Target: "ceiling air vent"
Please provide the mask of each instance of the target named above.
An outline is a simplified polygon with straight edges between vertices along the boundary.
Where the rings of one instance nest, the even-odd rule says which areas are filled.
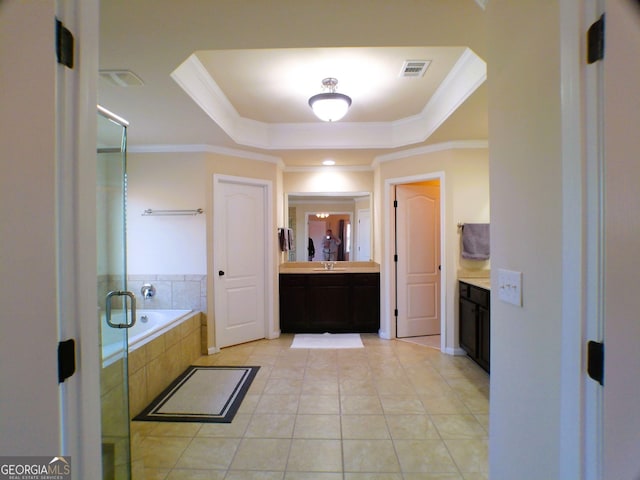
[[[143,86],[144,82],[134,73],[128,70],[100,70],[99,76],[114,86],[125,87],[134,87]]]
[[[430,60],[406,60],[403,65],[400,75],[402,77],[422,77],[426,71],[430,63]]]

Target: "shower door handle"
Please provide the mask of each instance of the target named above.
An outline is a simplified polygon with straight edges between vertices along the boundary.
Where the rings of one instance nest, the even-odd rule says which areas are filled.
[[[134,294],[129,291],[110,291],[106,297],[106,321],[109,326],[113,328],[130,328],[136,324],[136,299]],[[111,317],[112,305],[111,305],[113,297],[128,297],[131,299],[131,322],[127,321],[127,317],[126,298],[124,300],[124,314],[125,323],[112,323]]]

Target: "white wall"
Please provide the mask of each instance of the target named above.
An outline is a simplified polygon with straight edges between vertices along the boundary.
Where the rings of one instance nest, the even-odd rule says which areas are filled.
[[[376,169],[376,187],[374,195],[375,224],[374,233],[376,249],[375,254],[376,258],[381,264],[381,282],[383,286],[381,312],[381,329],[391,337],[395,337],[395,326],[392,320],[393,301],[390,291],[392,272],[392,246],[389,232],[393,229],[392,198],[387,189],[391,180],[411,177],[424,177],[431,174],[443,175],[441,200],[444,204],[445,216],[442,222],[444,230],[444,242],[442,246],[443,266],[443,288],[446,289],[444,311],[446,326],[446,347],[448,352],[453,353],[458,347],[457,303],[457,272],[460,267],[475,268],[470,262],[460,263],[460,240],[456,222],[484,223],[489,221],[489,186],[488,153],[487,148],[467,148],[463,144],[453,145],[444,149],[434,147],[429,153],[418,153],[413,156],[380,163]],[[486,268],[486,262],[476,262],[479,269]],[[386,198],[390,201],[384,204]]]
[[[207,200],[206,193],[208,180],[205,176],[205,154],[181,153],[157,153],[153,154],[129,153],[127,161],[128,193],[127,208],[127,254],[128,274],[133,275],[155,274],[166,275],[206,275],[206,230]],[[193,216],[142,216],[142,211],[149,209],[160,210],[205,209],[205,214]]]
[[[492,270],[492,287],[497,288],[495,270],[502,268],[523,272],[523,307],[518,307],[504,303],[493,296],[491,308],[490,476],[494,479],[558,479],[561,447],[560,426],[562,299],[563,278],[562,263],[562,182],[559,2],[492,0],[487,7],[490,157]]]

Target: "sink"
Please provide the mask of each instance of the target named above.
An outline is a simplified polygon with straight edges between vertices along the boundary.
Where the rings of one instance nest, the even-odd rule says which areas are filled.
[[[328,272],[337,271],[345,271],[348,269],[344,268],[335,268],[335,267],[331,269],[321,268],[313,268],[313,271],[324,271]]]

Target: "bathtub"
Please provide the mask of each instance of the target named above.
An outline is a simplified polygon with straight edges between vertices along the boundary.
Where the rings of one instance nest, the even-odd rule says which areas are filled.
[[[129,353],[176,327],[192,316],[193,310],[140,310],[136,311],[136,321],[133,327],[127,329],[128,339],[128,349]],[[116,329],[108,326],[106,322],[106,316],[103,312],[101,320],[102,340],[102,354],[103,368],[122,358],[123,348],[123,329]],[[124,323],[122,310],[112,312],[112,323]]]

